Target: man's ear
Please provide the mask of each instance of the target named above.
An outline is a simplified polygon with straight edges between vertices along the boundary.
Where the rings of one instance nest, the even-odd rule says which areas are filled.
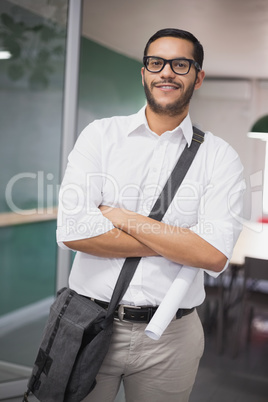
[[[198,72],[196,80],[194,89],[199,89],[201,86],[205,77],[205,73],[204,70],[202,70]]]
[[[141,69],[142,83],[143,87],[144,85],[144,72],[145,68],[143,66]]]

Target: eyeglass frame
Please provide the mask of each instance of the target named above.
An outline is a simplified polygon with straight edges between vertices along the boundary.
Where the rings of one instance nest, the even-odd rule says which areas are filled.
[[[175,74],[180,75],[186,75],[188,74],[190,70],[192,65],[196,68],[199,73],[201,70],[199,63],[192,59],[182,58],[184,57],[179,58],[169,59],[165,59],[161,57],[153,56],[144,56],[143,59],[143,63],[147,71],[151,72],[152,73],[158,73],[162,71],[168,62],[169,64],[171,69]],[[172,66],[172,62],[175,60],[181,60],[188,61],[189,63],[189,68],[187,72],[185,73],[178,73],[175,71],[174,70]],[[153,71],[149,70],[146,64],[146,61],[150,58],[159,59],[164,61],[164,63],[160,70],[158,71]]]

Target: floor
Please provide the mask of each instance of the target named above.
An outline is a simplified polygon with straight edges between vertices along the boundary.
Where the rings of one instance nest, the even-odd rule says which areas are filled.
[[[232,356],[232,345],[233,333],[230,328],[226,335],[226,346],[223,354],[219,355],[215,352],[216,347],[214,333],[206,333],[206,348],[202,359],[194,388],[189,402],[268,402],[268,332],[254,332],[250,344],[241,345],[242,349],[239,354],[235,359]],[[268,316],[258,317],[264,323],[268,323]]]
[[[241,350],[238,356],[234,359],[232,356],[232,348],[235,324],[238,311],[233,316],[229,315],[225,328],[225,345],[223,353],[219,355],[216,349],[216,327],[213,315],[204,323],[203,314],[204,310],[200,312],[204,326],[206,341],[205,351],[201,361],[200,366],[194,387],[189,402],[268,402],[268,308],[267,313],[257,316],[254,321],[251,339],[250,343],[241,342]],[[120,390],[115,402],[124,402],[124,396],[123,389]],[[10,399],[2,399],[0,394],[0,400],[7,402],[22,402],[22,397]],[[8,343],[8,339],[4,345],[1,341],[0,349],[0,353],[4,353],[2,347],[6,348]],[[0,383],[5,380],[0,371]],[[35,398],[31,397],[28,402],[36,402]],[[22,336],[27,338],[28,335],[22,330]],[[23,355],[26,351],[19,351]],[[9,335],[9,342],[11,338]]]

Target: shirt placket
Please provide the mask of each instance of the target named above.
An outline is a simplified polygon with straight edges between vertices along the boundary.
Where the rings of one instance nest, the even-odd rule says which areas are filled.
[[[167,142],[160,137],[154,150],[154,152],[151,160],[150,167],[146,182],[145,182],[143,190],[143,201],[139,213],[148,216],[154,204],[162,189],[159,184],[166,151]]]
[[[151,160],[150,164],[150,168],[147,177],[143,190],[143,201],[138,212],[143,215],[148,216],[157,198],[161,191],[161,189],[159,186],[159,182],[162,168],[164,161],[166,151],[167,143],[164,139],[160,137],[157,141]],[[142,291],[143,263],[143,260],[141,260],[129,287],[133,300],[136,305],[141,305],[144,299],[144,295]]]

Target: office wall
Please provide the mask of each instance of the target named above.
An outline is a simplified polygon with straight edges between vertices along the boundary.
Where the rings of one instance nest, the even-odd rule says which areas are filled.
[[[79,96],[79,103],[78,134],[86,124],[97,118],[105,117],[109,117],[113,115],[126,115],[134,113],[145,103],[145,97],[141,80],[141,71],[142,64],[136,61],[114,52],[85,38],[81,38],[81,45],[80,68]]]
[[[226,140],[238,153],[244,166],[245,176],[247,187],[244,199],[244,213],[246,219],[257,220],[262,216],[262,205],[263,175],[265,156],[265,142],[247,137],[247,133],[255,121],[262,115],[267,114],[268,106],[268,87],[267,82],[254,80],[241,80],[237,79],[229,80],[216,78],[211,80],[209,78],[204,81],[203,86],[194,95],[191,106],[191,114],[193,122],[198,125],[204,130],[210,131],[214,134]]]

